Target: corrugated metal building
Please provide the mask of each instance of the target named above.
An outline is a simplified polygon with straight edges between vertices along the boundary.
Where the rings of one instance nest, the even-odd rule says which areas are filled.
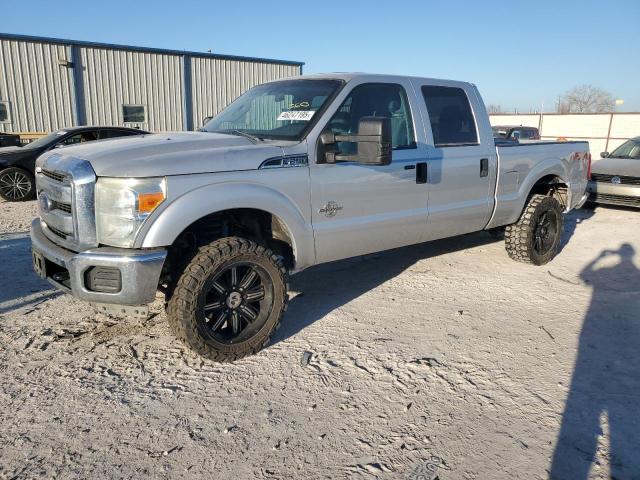
[[[214,115],[247,89],[265,81],[301,74],[303,63],[299,62],[96,43],[8,34],[0,34],[0,132],[46,132],[74,125],[118,125],[133,126],[152,131],[191,130],[200,126],[203,118]]]

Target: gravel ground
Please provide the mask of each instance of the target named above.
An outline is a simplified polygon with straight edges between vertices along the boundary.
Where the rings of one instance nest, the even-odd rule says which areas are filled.
[[[321,266],[293,276],[290,308],[274,343],[257,355],[227,366],[202,360],[169,335],[160,297],[153,308],[159,313],[147,321],[107,318],[68,296],[57,294],[31,272],[29,242],[24,233],[36,208],[31,204],[0,204],[0,259],[8,276],[0,292],[0,478],[408,478],[419,471],[428,479],[559,478],[640,478],[640,255],[640,211],[601,208],[572,213],[567,220],[564,248],[554,262],[541,268],[518,264],[507,258],[502,242],[480,233]]]
[[[0,235],[5,234],[12,234],[24,232],[28,232],[33,218],[37,216],[37,201],[21,202],[5,202],[0,198]]]

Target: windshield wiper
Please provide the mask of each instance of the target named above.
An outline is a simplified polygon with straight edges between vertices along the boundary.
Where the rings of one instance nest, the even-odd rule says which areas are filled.
[[[222,130],[217,132],[221,133],[225,133],[240,136],[247,138],[252,141],[255,145],[258,141],[263,141],[263,139],[240,130],[234,129],[231,130]]]

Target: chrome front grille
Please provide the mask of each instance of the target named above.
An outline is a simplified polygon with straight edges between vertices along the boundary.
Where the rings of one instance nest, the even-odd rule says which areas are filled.
[[[591,180],[595,182],[606,183],[615,183],[611,180],[617,177],[616,184],[627,185],[640,185],[640,177],[631,176],[615,175],[604,174],[592,173]]]
[[[52,209],[56,211],[56,209],[69,214],[72,214],[72,208],[71,204],[63,203],[55,201],[52,201]]]
[[[69,238],[69,235],[55,228],[48,224],[47,224],[46,228],[51,232],[57,236],[65,240]]]
[[[63,173],[50,171],[48,170],[42,169],[41,172],[43,175],[56,181],[62,183],[65,179],[66,175]]]
[[[597,203],[601,203],[617,205],[633,207],[640,207],[640,197],[636,197],[621,195],[604,194],[600,193],[596,193],[590,198]]]
[[[66,156],[57,152],[42,156],[37,162],[36,175],[39,214],[43,224],[43,230],[50,240],[64,247],[74,251],[81,251],[97,246],[96,235],[94,205],[95,174],[88,161]]]

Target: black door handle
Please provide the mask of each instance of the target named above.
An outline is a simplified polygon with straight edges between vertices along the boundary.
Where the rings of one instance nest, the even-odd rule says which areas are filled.
[[[487,177],[489,172],[488,158],[484,158],[480,160],[480,177]]]
[[[419,184],[426,184],[427,182],[427,163],[425,162],[421,162],[416,164],[416,183]]]

